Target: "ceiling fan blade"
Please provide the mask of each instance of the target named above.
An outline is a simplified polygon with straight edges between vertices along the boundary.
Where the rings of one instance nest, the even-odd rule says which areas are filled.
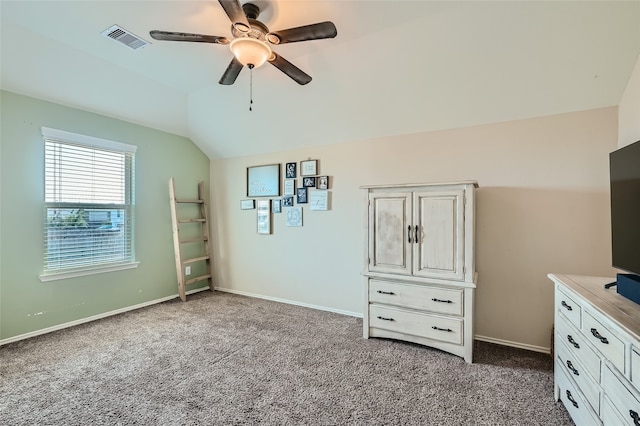
[[[200,42],[220,44],[228,44],[229,40],[225,37],[208,35],[197,34],[176,32],[161,31],[157,30],[150,31],[150,35],[153,39],[160,40],[173,41],[196,42]]]
[[[250,28],[250,25],[241,5],[238,0],[219,0],[219,2],[222,7],[232,23],[236,28],[238,30],[244,33],[248,32]]]
[[[310,82],[312,78],[304,72],[288,61],[279,55],[274,53],[274,59],[270,61],[271,64],[287,75],[299,84],[304,85]]]
[[[243,67],[243,66],[234,56],[230,63],[219,81],[219,84],[226,85],[232,85],[237,78]]]
[[[337,30],[334,24],[329,21],[324,22],[271,32],[267,37],[267,40],[272,41],[272,36],[275,35],[279,40],[276,44],[280,44],[311,40],[329,38],[334,38],[337,34]]]

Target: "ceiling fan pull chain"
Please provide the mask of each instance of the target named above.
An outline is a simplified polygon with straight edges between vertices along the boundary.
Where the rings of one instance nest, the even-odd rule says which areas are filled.
[[[252,74],[254,66],[250,64],[248,66],[250,70],[250,104],[249,111],[252,111],[253,98],[252,97]]]

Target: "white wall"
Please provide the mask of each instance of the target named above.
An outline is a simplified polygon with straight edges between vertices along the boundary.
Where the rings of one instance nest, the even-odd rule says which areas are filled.
[[[500,342],[507,342],[537,350],[548,349],[553,318],[553,290],[547,272],[614,276],[610,263],[608,184],[608,153],[617,147],[617,107],[446,131],[397,136],[260,156],[211,161],[212,212],[215,242],[216,285],[227,290],[288,300],[358,314],[363,311],[363,280],[361,276],[363,252],[363,213],[361,185],[459,180],[477,180],[479,184],[477,207],[477,267],[479,278],[476,301],[476,335]],[[240,200],[245,198],[246,166],[306,160],[319,159],[319,173],[331,176],[331,210],[326,212],[311,211],[304,206],[304,227],[286,228],[284,213],[274,216],[272,236],[256,235],[256,211],[240,211]]]
[[[619,105],[618,140],[618,146],[622,147],[640,140],[640,56],[639,56],[633,71]]]

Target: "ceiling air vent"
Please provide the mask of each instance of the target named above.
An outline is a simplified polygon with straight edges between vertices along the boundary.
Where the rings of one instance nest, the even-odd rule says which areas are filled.
[[[126,30],[116,25],[115,25],[103,31],[101,34],[117,41],[134,50],[141,48],[145,46],[150,43],[137,36]]]

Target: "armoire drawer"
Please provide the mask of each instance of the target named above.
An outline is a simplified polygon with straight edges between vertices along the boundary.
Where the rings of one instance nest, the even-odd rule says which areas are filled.
[[[603,380],[603,384],[604,392],[608,395],[616,410],[625,421],[625,424],[634,425],[640,424],[640,403],[638,394],[634,391],[630,390],[628,386],[624,383],[626,380],[620,378],[617,374],[612,371],[612,366],[608,364],[604,367]]]
[[[374,304],[369,306],[369,319],[371,327],[432,339],[455,344],[463,344],[463,320],[460,318],[452,318],[415,311]]]
[[[556,342],[556,349],[565,348],[571,354],[566,356],[573,359],[579,359],[591,376],[597,382],[599,382],[601,373],[601,360],[600,356],[593,348],[589,342],[579,329],[572,325],[562,316],[557,316],[557,321],[555,326]],[[560,344],[565,344],[565,346],[561,347]]]
[[[463,315],[464,306],[463,299],[463,290],[459,289],[450,289],[439,287],[433,287],[425,285],[402,283],[389,281],[370,279],[369,284],[369,301],[377,303],[388,304],[409,308],[451,315]]]
[[[596,349],[602,353],[606,359],[613,363],[618,370],[625,373],[625,346],[623,341],[619,338],[617,334],[604,325],[588,312],[584,311],[582,318],[582,331]]]

